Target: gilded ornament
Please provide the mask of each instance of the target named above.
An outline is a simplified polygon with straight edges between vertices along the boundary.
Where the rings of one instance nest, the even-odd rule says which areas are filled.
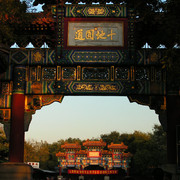
[[[150,58],[151,62],[155,62],[159,59],[158,58],[157,52],[156,54],[155,52],[151,54]]]
[[[101,7],[99,9],[98,7],[92,8],[90,6],[90,9],[89,7],[87,11],[89,15],[104,15],[105,13],[105,9]]]
[[[33,55],[34,57],[35,62],[40,62],[42,58],[42,54],[39,52],[37,52]]]

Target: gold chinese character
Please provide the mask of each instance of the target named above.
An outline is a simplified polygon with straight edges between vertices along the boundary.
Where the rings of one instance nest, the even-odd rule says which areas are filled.
[[[104,14],[105,12],[104,8],[98,8],[97,10],[97,14],[100,15]]]
[[[92,30],[87,30],[86,33],[86,39],[89,39],[94,40],[94,29],[90,29]]]
[[[112,40],[112,36],[117,34],[115,32],[114,34],[111,28],[111,33],[107,35],[107,37],[111,37],[111,41]]]
[[[108,38],[103,36],[105,36],[105,32],[103,30],[99,31],[101,30],[98,30],[96,36],[97,36],[97,40],[100,39],[106,39]]]
[[[95,9],[93,8],[88,8],[88,14],[93,15],[95,15]]]
[[[83,38],[83,29],[80,29],[76,31],[75,34],[75,39],[78,40],[85,40],[85,38]]]

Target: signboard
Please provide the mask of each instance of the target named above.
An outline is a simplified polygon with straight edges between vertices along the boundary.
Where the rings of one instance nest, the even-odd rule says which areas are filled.
[[[100,157],[100,152],[98,151],[91,151],[88,153],[88,157],[92,158],[96,158]]]
[[[74,174],[89,175],[101,175],[114,174],[118,174],[118,170],[68,170],[68,174]]]
[[[127,44],[127,23],[125,19],[116,18],[107,18],[103,19],[95,18],[87,18],[89,19],[78,18],[74,19],[70,18],[66,18],[65,21],[65,47],[68,48],[77,48],[77,47],[81,48],[85,47],[89,49],[90,48],[94,47],[95,49],[103,47],[113,48],[117,47],[118,48],[125,48]]]
[[[27,164],[31,165],[33,168],[39,168],[39,162],[27,162]]]

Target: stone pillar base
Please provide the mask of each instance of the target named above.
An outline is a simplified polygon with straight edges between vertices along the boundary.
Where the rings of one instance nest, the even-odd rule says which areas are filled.
[[[79,180],[84,180],[84,176],[79,176]]]
[[[110,177],[108,176],[104,176],[104,180],[110,180]]]
[[[57,178],[58,180],[62,180],[63,178],[63,176],[58,176]]]
[[[8,162],[10,163],[4,163],[0,164],[0,179],[5,180],[32,180],[33,178],[32,179],[33,170],[31,166],[27,164],[21,163],[14,163]]]
[[[162,168],[164,172],[170,173],[172,175],[172,179],[170,180],[180,180],[180,174],[178,173],[177,172],[177,165],[175,164],[164,164],[166,165],[162,165],[161,168]]]

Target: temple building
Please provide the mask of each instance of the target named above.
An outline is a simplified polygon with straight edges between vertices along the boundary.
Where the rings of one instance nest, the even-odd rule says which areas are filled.
[[[127,153],[128,146],[124,145],[124,143],[118,144],[111,143],[110,145],[106,146],[106,144],[102,139],[98,141],[94,141],[86,140],[83,144],[84,150],[82,150],[80,145],[77,143],[66,143],[60,147],[65,151],[63,152],[59,152],[55,155],[58,157],[59,166],[63,169],[68,169],[68,174],[77,174],[86,175],[90,174],[91,176],[92,174],[99,175],[97,174],[103,175],[118,174],[118,169],[123,169],[127,173],[130,166],[129,167],[130,160],[132,155],[128,152]],[[106,150],[103,149],[106,147]]]

